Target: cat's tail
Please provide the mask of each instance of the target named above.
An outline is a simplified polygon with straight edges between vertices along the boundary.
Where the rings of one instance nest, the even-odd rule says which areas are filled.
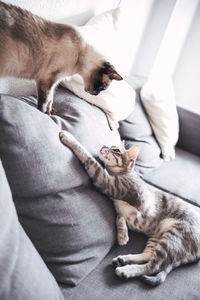
[[[160,272],[155,275],[148,276],[150,275],[145,275],[141,276],[141,280],[146,283],[152,286],[156,286],[164,282],[166,278],[168,273],[170,273],[166,270]]]

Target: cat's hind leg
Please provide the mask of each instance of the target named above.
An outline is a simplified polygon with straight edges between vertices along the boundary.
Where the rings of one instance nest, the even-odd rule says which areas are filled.
[[[153,239],[149,239],[143,253],[139,254],[132,254],[119,256],[116,258],[114,258],[113,263],[117,266],[115,270],[116,275],[123,279],[126,279],[140,276],[145,275],[151,275],[160,272],[160,265],[162,264],[164,257],[161,258],[160,253],[160,251],[156,251],[157,241],[158,240],[151,238]]]
[[[133,264],[143,264],[148,262],[150,258],[150,254],[148,253],[144,253],[144,252],[140,254],[134,254],[122,255],[115,257],[112,261],[113,265],[116,266],[123,266]]]
[[[137,277],[144,275],[152,275],[156,273],[158,273],[162,271],[164,271],[160,269],[160,264],[155,262],[155,257],[153,257],[147,262],[143,264],[137,264],[131,263],[133,264],[127,264],[123,266],[118,266],[115,270],[116,275],[123,279],[125,279]]]
[[[128,264],[124,266],[117,267],[115,270],[116,275],[121,278],[123,279],[127,279],[141,276],[145,274],[149,273],[148,263],[146,264]],[[150,274],[147,275],[151,275],[151,272]]]
[[[154,250],[154,248],[150,243],[150,246],[148,241],[147,245],[142,253],[138,254],[134,254],[122,255],[115,257],[112,261],[113,265],[118,266],[124,266],[128,264],[143,264],[149,262],[152,258]]]

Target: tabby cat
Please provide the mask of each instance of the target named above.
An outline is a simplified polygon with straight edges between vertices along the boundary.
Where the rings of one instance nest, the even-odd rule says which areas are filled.
[[[170,271],[180,265],[195,261],[200,258],[200,208],[186,202],[179,198],[161,191],[154,191],[133,171],[136,158],[139,152],[139,147],[136,145],[132,146],[129,150],[125,150],[123,144],[118,147],[109,147],[103,146],[100,152],[100,158],[106,167],[106,171],[87,150],[68,132],[60,132],[60,138],[63,143],[72,149],[83,165],[94,185],[104,194],[113,199],[117,214],[116,222],[118,235],[118,244],[125,245],[128,241],[128,228],[132,230],[144,233],[148,238],[147,244],[142,254],[132,254],[120,256],[113,259],[113,263],[116,267],[115,271],[118,276],[124,279],[140,276],[146,282],[152,285],[157,285],[163,282]]]
[[[0,77],[9,76],[31,79],[36,80],[38,95],[38,108],[42,111],[51,114],[54,91],[57,84],[65,77],[77,73],[83,78],[85,91],[93,95],[97,95],[108,87],[112,79],[122,80],[122,77],[117,73],[115,69],[93,46],[86,42],[80,33],[77,27],[48,21],[28,11],[16,6],[6,4],[0,0]]]

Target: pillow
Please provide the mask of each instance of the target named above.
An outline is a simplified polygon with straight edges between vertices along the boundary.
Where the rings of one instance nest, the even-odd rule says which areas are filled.
[[[27,299],[31,300],[40,299],[46,299],[53,300],[64,299],[58,286],[55,280],[31,242],[19,223],[13,201],[10,189],[0,159],[0,229],[1,227],[0,242],[1,247],[0,256],[0,276],[1,280],[0,289],[0,298],[6,300],[17,299],[15,300]]]
[[[115,8],[95,16],[90,19],[84,26],[80,26],[77,28],[81,33],[87,42],[89,43],[101,53],[113,64],[122,77],[126,75],[123,69],[123,60],[121,56],[123,54],[121,53],[122,49],[118,46],[120,45],[118,31],[119,27],[121,24],[120,20],[121,18],[121,7]]]
[[[140,90],[145,81],[145,79],[137,76],[133,76],[128,79],[130,84],[136,91],[136,101],[134,111],[124,120],[120,122],[119,130],[121,137],[125,142],[126,147],[129,148],[134,144],[138,144],[140,147],[140,151],[136,161],[135,169],[138,174],[142,176],[150,172],[155,168],[159,167],[163,161],[160,156],[161,153],[160,148],[155,138],[150,124],[147,116],[141,102],[140,95]]]
[[[169,76],[164,78],[149,79],[143,87],[141,91],[141,96],[142,102],[148,115],[149,119],[157,140],[160,146],[162,154],[163,159],[168,161],[175,158],[175,146],[178,140],[179,130],[178,116],[172,80]]]
[[[92,185],[86,173],[73,153],[60,142],[58,134],[60,130],[68,130],[77,137],[82,144],[94,155],[98,154],[102,144],[120,144],[119,132],[110,130],[104,113],[98,108],[78,98],[71,93],[61,88],[56,95],[55,105],[58,115],[51,118],[36,109],[36,100],[32,98],[18,98],[2,95],[0,102],[0,155],[10,184],[20,221],[23,227],[58,282],[73,285],[77,285],[89,272],[95,268],[111,248],[115,240],[115,212],[111,201],[97,191]]]
[[[74,75],[70,80],[65,80],[61,85],[66,87],[70,90],[76,95],[90,103],[95,105],[100,108],[106,113],[110,127],[113,130],[119,127],[119,121],[125,119],[133,110],[135,102],[135,92],[133,88],[125,81],[112,81],[110,85],[107,90],[102,91],[99,95],[95,96],[91,95],[84,91],[84,87],[82,78],[78,75]]]

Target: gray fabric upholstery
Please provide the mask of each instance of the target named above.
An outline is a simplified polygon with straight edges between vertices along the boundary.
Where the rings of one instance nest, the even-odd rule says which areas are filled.
[[[112,258],[122,254],[138,253],[142,252],[146,242],[145,237],[137,233],[130,232],[130,240],[126,246],[115,246],[93,272],[92,272],[80,283],[78,287],[70,288],[62,285],[62,289],[65,299],[70,300],[94,300],[92,299],[99,300],[154,300],[195,300],[199,299],[200,291],[199,279],[200,269],[200,262],[186,265],[174,270],[169,274],[164,283],[157,287],[149,287],[143,283],[137,278],[125,281],[120,279],[115,275],[113,266],[111,265],[112,261]]]
[[[34,299],[43,300],[47,299],[50,300],[56,300],[63,299],[61,292],[54,278],[49,271],[31,242],[19,223],[9,187],[2,165],[0,160],[0,241],[0,299],[5,300],[36,300]]]
[[[82,167],[71,151],[60,142],[58,134],[60,129],[53,120],[30,105],[22,101],[30,102],[28,98],[15,98],[7,96],[1,96],[0,107],[0,155],[10,184],[20,221],[22,225],[58,282],[75,285],[89,273],[98,264],[111,248],[115,240],[115,213],[111,202],[94,188]],[[120,142],[119,133],[110,131],[104,112],[69,93],[59,99],[58,110],[62,107],[62,118],[53,117],[63,129],[68,129],[92,152],[98,152],[102,144],[115,144]],[[31,99],[32,106],[36,105],[35,99]],[[99,139],[93,139],[96,132]]]
[[[148,174],[144,174],[144,179],[149,183],[166,191],[174,194],[196,205],[200,206],[200,157],[188,152],[178,148],[176,148],[176,159],[172,161],[168,162],[164,162],[161,167],[155,170]]]
[[[96,157],[102,144],[110,145],[119,143],[119,136],[117,131],[110,131],[105,115],[101,110],[76,97],[62,88],[59,87],[54,104],[58,114],[50,118],[36,110],[36,99],[22,97],[18,99],[7,96],[1,96],[0,105],[0,153],[12,191],[21,224],[52,272],[62,288],[65,299],[86,300],[104,300],[111,299],[115,300],[146,299],[151,300],[199,299],[200,290],[199,281],[199,263],[185,266],[173,271],[162,285],[156,288],[148,287],[137,279],[122,281],[114,274],[114,270],[111,264],[112,258],[120,254],[139,253],[143,250],[146,240],[144,236],[131,232],[129,244],[123,247],[112,246],[116,239],[115,228],[115,213],[111,202],[94,189],[79,162],[68,148],[64,147],[59,141],[58,133],[61,128],[72,132],[79,140]],[[138,97],[134,112],[124,121],[120,123],[120,132],[128,147],[136,143],[140,145],[141,150],[137,163],[136,170],[142,175],[147,182],[180,196],[193,203],[199,204],[199,157],[178,149],[175,161],[163,163],[160,157],[160,150],[156,142],[142,106]],[[8,295],[5,299],[38,299],[44,300],[52,298],[38,290],[33,298],[32,290],[29,297],[25,297],[30,285],[30,277],[26,276],[26,270],[37,268],[32,275],[39,279],[44,278],[45,292],[52,292],[51,297],[60,297],[56,284],[44,264],[40,266],[41,259],[23,230],[21,230],[23,237],[18,244],[12,234],[13,246],[19,245],[19,263],[22,267],[23,275],[7,278],[4,274],[9,274],[9,260],[0,273],[0,279],[4,279],[3,286],[8,286],[8,291],[15,285],[21,287],[19,294]],[[130,78],[129,83],[138,89],[146,79],[140,78]],[[3,256],[6,252],[0,252],[0,268],[3,260],[10,258]],[[24,247],[35,258],[31,259],[23,248]],[[185,139],[186,133],[179,142],[182,146]],[[55,295],[50,289],[55,284]],[[30,265],[26,264],[28,256]],[[80,283],[74,287],[68,286]],[[194,141],[195,147],[199,144]],[[12,253],[8,249],[7,254]],[[35,282],[37,287],[37,278]]]

